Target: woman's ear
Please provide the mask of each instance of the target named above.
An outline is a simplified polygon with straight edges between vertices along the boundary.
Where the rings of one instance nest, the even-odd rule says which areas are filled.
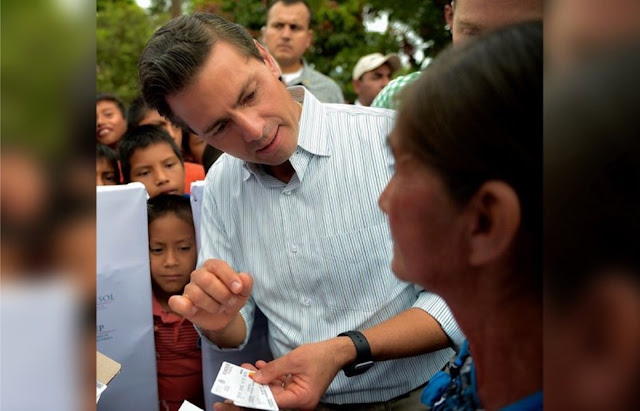
[[[280,77],[282,73],[279,65],[273,57],[266,49],[264,46],[254,39],[254,41],[265,63],[275,76],[276,78]]]
[[[467,210],[470,214],[471,222],[468,233],[470,250],[468,263],[472,266],[482,266],[497,260],[506,255],[514,241],[521,223],[521,206],[517,195],[512,187],[501,181],[487,181],[479,188],[468,203]]]

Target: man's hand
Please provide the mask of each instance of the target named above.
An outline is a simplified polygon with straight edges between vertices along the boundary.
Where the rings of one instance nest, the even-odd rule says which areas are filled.
[[[181,296],[172,296],[169,300],[169,305],[172,310],[190,321],[204,330],[217,332],[225,329],[237,315],[248,299],[251,293],[253,285],[253,280],[247,273],[236,273],[225,261],[211,259],[206,261],[201,268],[192,272],[190,280]]]
[[[246,410],[246,408],[242,408],[235,405],[231,402],[231,401],[227,400],[223,403],[214,403],[214,411],[242,411]]]
[[[355,348],[351,340],[345,337],[340,337],[321,342],[302,345],[292,351],[286,355],[268,363],[261,361],[255,364],[259,370],[253,377],[254,381],[263,384],[269,384],[277,404],[280,408],[303,409],[314,409],[329,386],[342,367],[356,358]]]

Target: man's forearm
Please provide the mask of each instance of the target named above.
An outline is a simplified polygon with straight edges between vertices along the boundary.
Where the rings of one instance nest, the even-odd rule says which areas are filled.
[[[201,329],[202,334],[211,342],[221,348],[235,348],[241,345],[244,341],[246,337],[247,329],[244,319],[239,312],[224,329],[217,331],[207,330]]]
[[[369,329],[362,331],[369,343],[373,358],[378,361],[409,357],[439,350],[452,346],[451,342],[439,323],[429,314],[420,308],[411,308],[394,317]]]

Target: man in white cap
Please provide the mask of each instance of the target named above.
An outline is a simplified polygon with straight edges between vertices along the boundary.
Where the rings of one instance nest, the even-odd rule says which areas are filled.
[[[401,64],[397,54],[392,53],[385,56],[380,53],[374,53],[361,57],[358,61],[353,70],[352,77],[352,81],[354,89],[357,95],[354,105],[370,106],[376,96],[389,82],[393,73],[399,69]]]

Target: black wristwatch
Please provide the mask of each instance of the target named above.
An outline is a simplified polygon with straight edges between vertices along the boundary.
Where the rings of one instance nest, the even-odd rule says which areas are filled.
[[[355,346],[357,354],[356,360],[353,363],[349,364],[343,368],[344,374],[348,377],[359,375],[365,372],[374,365],[369,344],[365,336],[360,331],[348,331],[340,334],[337,336],[345,336],[350,338],[353,342]]]

